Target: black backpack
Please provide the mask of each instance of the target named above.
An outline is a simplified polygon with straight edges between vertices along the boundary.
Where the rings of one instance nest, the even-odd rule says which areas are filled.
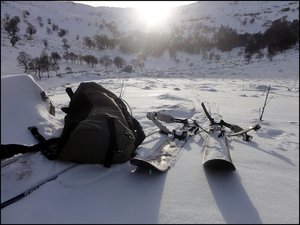
[[[29,127],[30,131],[41,142],[32,146],[26,146],[13,144],[1,145],[1,159],[6,158],[18,153],[22,153],[34,151],[41,151],[49,160],[57,159],[79,163],[87,163],[102,164],[107,167],[112,164],[125,162],[134,157],[136,148],[144,141],[145,135],[141,126],[137,120],[129,113],[126,105],[123,100],[99,84],[92,82],[82,82],[74,93],[70,87],[65,89],[71,100],[68,107],[62,108],[62,111],[66,113],[64,120],[64,126],[61,137],[45,140],[38,132],[36,127]]]

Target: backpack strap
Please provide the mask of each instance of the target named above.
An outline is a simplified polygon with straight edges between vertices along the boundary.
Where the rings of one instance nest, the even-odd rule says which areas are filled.
[[[32,146],[28,146],[16,144],[1,144],[1,160],[4,159],[9,158],[17,154],[23,153],[21,154],[37,151],[37,149]]]
[[[32,126],[34,127],[28,127],[32,134],[32,135],[40,142],[34,145],[30,146],[29,146],[17,144],[1,144],[1,160],[7,158],[11,157],[14,155],[18,154],[22,154],[30,152],[36,152],[41,151],[47,158],[51,160],[56,158],[57,160],[60,147],[61,138],[54,138],[47,140],[39,133],[37,127]]]
[[[65,90],[69,97],[71,99],[74,94],[73,90],[69,87],[67,87],[66,90]]]
[[[27,128],[31,131],[32,134],[39,142],[40,143],[44,141],[46,141],[46,140],[39,132],[37,128],[38,127],[32,126]]]
[[[110,117],[107,121],[109,132],[109,146],[106,155],[104,165],[104,167],[110,167],[112,163],[114,155],[118,148],[117,146],[116,139],[116,131],[114,121],[114,119]]]
[[[73,90],[69,87],[68,86],[65,90],[68,95],[70,99],[71,100],[74,94]],[[62,107],[61,109],[64,113],[69,114],[70,112],[70,111],[69,107]]]

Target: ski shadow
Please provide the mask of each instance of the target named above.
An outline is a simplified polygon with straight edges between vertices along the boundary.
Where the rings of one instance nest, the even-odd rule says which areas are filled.
[[[99,179],[94,178],[95,174],[101,170],[105,171],[107,168],[95,167],[92,177],[86,181],[83,187],[81,184],[69,185],[68,188],[72,188],[75,193],[72,194],[75,196],[79,196],[82,192],[82,188],[92,190],[80,197],[81,201],[78,211],[82,212],[79,217],[70,211],[66,212],[65,218],[67,218],[68,223],[91,223],[112,224],[155,224],[159,223],[159,214],[167,173],[154,172],[150,173],[149,170],[140,169],[134,170],[135,167],[126,162],[125,164],[113,165],[104,176],[98,175]],[[66,208],[72,208],[72,205],[67,205]],[[82,174],[86,174],[83,170]],[[54,212],[60,208],[53,210]],[[91,220],[87,220],[87,218],[91,218]],[[73,175],[76,176],[78,172]]]
[[[242,144],[250,146],[255,149],[259,150],[274,157],[278,157],[276,158],[280,159],[285,162],[293,166],[295,166],[295,165],[292,161],[292,160],[277,152],[273,150],[270,150],[270,151],[260,148],[258,144],[257,143],[253,141],[247,142],[239,140],[233,140],[236,142],[240,144]]]
[[[149,172],[149,170],[139,169],[133,173],[127,175],[129,176],[124,176],[124,182],[129,184],[124,186],[132,188],[126,193],[126,197],[128,206],[126,207],[119,207],[123,212],[126,211],[126,218],[129,218],[124,220],[125,216],[121,221],[117,221],[117,222],[133,224],[142,224],[144,223],[155,224],[159,223],[159,216],[162,197],[165,183],[167,175],[167,172]]]
[[[246,191],[241,183],[237,172],[220,171],[216,170],[204,169],[207,180],[215,200],[220,211],[226,223],[231,224],[241,224],[245,223],[254,224],[261,224],[262,222],[258,212],[253,204]]]

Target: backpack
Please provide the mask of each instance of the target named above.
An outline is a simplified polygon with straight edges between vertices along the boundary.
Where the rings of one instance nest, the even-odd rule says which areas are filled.
[[[145,134],[139,122],[128,112],[127,107],[123,100],[110,91],[106,89],[101,85],[94,82],[81,82],[74,94],[71,88],[66,88],[66,91],[70,98],[69,106],[61,109],[66,115],[64,119],[64,126],[61,137],[49,139],[29,147],[25,150],[24,146],[19,149],[23,152],[34,151],[40,150],[49,160],[57,159],[79,163],[83,163],[102,164],[106,167],[110,167],[110,164],[123,163],[134,157],[136,148],[142,143],[145,138]],[[36,137],[41,135],[37,133],[36,127],[30,127],[31,132]],[[16,154],[16,145],[11,145],[11,153]],[[4,146],[6,150],[10,150],[9,145]]]

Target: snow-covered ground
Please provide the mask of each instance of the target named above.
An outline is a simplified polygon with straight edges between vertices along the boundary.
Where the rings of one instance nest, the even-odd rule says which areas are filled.
[[[80,82],[95,81],[119,96],[122,90],[123,97],[130,106],[134,117],[140,122],[147,135],[157,128],[145,115],[149,112],[165,110],[177,117],[184,118],[191,116],[202,124],[207,123],[201,104],[202,101],[215,116],[228,122],[244,127],[260,122],[261,128],[257,133],[248,133],[253,136],[252,142],[244,142],[241,137],[231,137],[229,143],[232,160],[236,168],[235,172],[215,172],[204,169],[201,162],[204,143],[204,131],[190,139],[180,152],[174,165],[165,173],[159,174],[155,173],[131,172],[136,168],[128,162],[107,168],[100,165],[80,165],[58,161],[50,161],[39,153],[27,156],[1,168],[1,202],[23,192],[45,178],[53,176],[63,170],[69,169],[55,179],[48,182],[19,201],[1,209],[1,223],[34,223],[38,224],[49,223],[124,223],[129,224],[144,223],[211,223],[215,224],[232,223],[292,223],[299,224],[299,44],[274,56],[272,61],[267,58],[266,49],[263,50],[264,55],[260,60],[254,56],[249,63],[244,62],[243,49],[236,48],[229,52],[222,52],[215,49],[211,51],[220,56],[220,60],[203,59],[201,55],[178,54],[179,63],[175,63],[166,53],[160,58],[148,57],[143,70],[136,69],[131,73],[119,72],[115,67],[105,70],[103,66],[90,67],[86,65],[72,64],[61,61],[60,65],[62,76],[57,78],[52,71],[49,78],[44,77],[40,80],[22,75],[24,69],[17,66],[16,59],[19,52],[23,50],[35,57],[40,55],[43,45],[42,39],[46,37],[45,29],[39,29],[31,41],[22,40],[12,49],[7,33],[1,30],[1,144],[18,143],[30,145],[36,142],[26,128],[34,124],[46,138],[58,137],[62,132],[65,114],[59,109],[69,104],[69,98],[65,91],[65,87],[70,87],[75,91]],[[122,54],[114,49],[110,52],[101,52],[84,48],[80,42],[75,40],[79,25],[83,35],[93,35],[95,31],[95,18],[98,14],[126,25],[121,16],[127,15],[122,10],[105,8],[96,10],[90,7],[57,2],[52,5],[47,2],[5,2],[1,1],[1,14],[7,12],[12,16],[18,15],[23,19],[22,10],[30,10],[31,15],[27,19],[37,26],[36,17],[43,15],[44,23],[48,17],[61,27],[69,29],[71,50],[80,53],[121,55],[128,62],[138,56]],[[290,20],[297,18],[297,2],[274,1],[256,4],[251,2],[251,8],[247,2],[228,2],[221,7],[217,1],[210,5],[206,2],[198,2],[196,7],[186,6],[179,9],[178,20],[182,18],[188,23],[189,14],[201,21],[208,21],[208,25],[219,26],[224,22],[230,26],[249,32],[263,31],[268,27],[261,25],[286,15]],[[61,51],[61,39],[53,35],[49,37],[49,51]],[[38,94],[43,89],[56,108],[55,116],[49,115],[49,100],[43,102]],[[271,89],[263,117],[263,121],[259,121],[259,114],[264,104],[267,89],[270,85]],[[199,9],[208,17],[213,8],[217,12],[211,18],[196,18]],[[260,13],[253,24],[241,25],[246,18],[250,19],[256,12]],[[64,68],[71,65],[73,73],[65,74]],[[25,31],[25,24],[22,20],[21,25],[22,36]],[[150,135],[152,139],[159,138],[160,134]],[[287,12],[282,12],[285,7],[292,8]]]
[[[69,102],[65,89],[68,85],[75,90],[79,83],[85,81],[95,81],[117,94],[121,91],[122,82],[125,86],[124,99],[128,102],[134,115],[141,123],[146,134],[157,128],[146,117],[146,113],[161,110],[168,110],[177,116],[184,118],[194,109],[193,118],[201,120],[204,114],[200,104],[205,101],[212,112],[220,114],[225,121],[246,127],[259,121],[259,109],[263,107],[267,86],[271,86],[268,102],[261,123],[262,128],[254,135],[252,142],[245,142],[239,137],[232,137],[229,142],[232,159],[237,171],[215,173],[204,169],[201,163],[201,156],[203,148],[203,132],[196,136],[187,143],[181,151],[175,164],[169,171],[163,174],[131,173],[134,168],[129,162],[108,168],[98,165],[77,165],[41,187],[23,199],[1,210],[1,223],[174,223],[299,223],[299,85],[297,76],[292,79],[272,78],[263,79],[247,77],[235,79],[231,77],[215,78],[179,77],[170,79],[161,77],[156,78],[138,77],[102,78],[95,74],[84,74],[71,74],[64,78],[43,79],[37,83],[46,91],[56,108],[56,117],[47,115],[52,120],[37,120],[35,113],[23,115],[23,118],[29,117],[40,128],[45,128],[43,133],[47,138],[59,135],[62,128],[64,114],[59,110]],[[38,153],[1,169],[1,199],[10,194],[15,194],[39,180],[73,164],[49,161]],[[6,95],[1,94],[2,109],[13,99],[20,110],[31,102],[23,102],[12,83]],[[0,119],[9,121],[18,120],[18,114],[10,113]],[[5,143],[4,135],[6,131],[1,127],[2,143]],[[47,111],[43,110],[40,117],[46,117]],[[281,75],[287,74],[291,71],[287,68]],[[2,76],[2,81],[8,77]],[[15,135],[15,139],[21,138]]]

